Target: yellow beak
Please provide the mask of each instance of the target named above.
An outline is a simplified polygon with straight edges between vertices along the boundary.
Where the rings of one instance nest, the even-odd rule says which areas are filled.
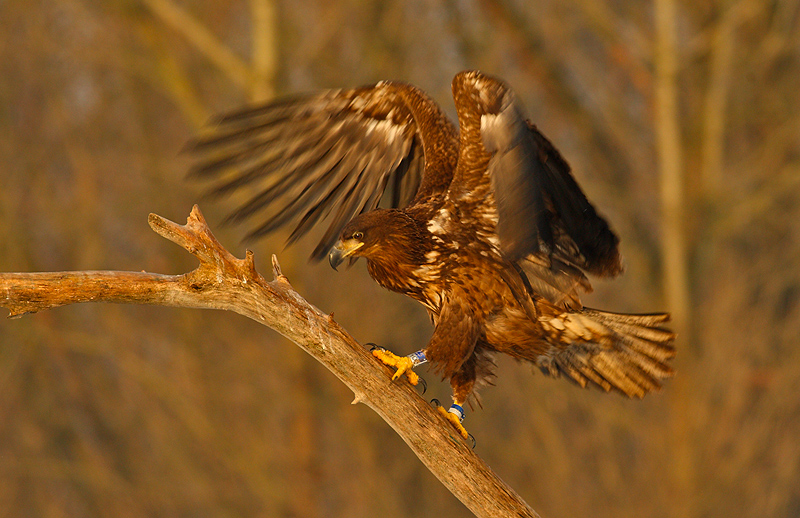
[[[331,267],[335,270],[345,259],[353,254],[357,250],[363,246],[363,242],[350,238],[352,239],[340,240],[335,243],[328,256]]]

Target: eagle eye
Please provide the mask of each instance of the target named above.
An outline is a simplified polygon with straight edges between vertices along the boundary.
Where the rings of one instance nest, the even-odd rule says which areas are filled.
[[[357,231],[352,234],[352,238],[358,240],[364,239],[363,238],[363,232],[359,231]]]

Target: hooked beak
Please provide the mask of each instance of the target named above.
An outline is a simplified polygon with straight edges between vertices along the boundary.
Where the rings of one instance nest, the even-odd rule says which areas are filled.
[[[329,262],[334,271],[347,258],[353,254],[357,250],[363,246],[363,242],[351,239],[337,241],[328,256]]]

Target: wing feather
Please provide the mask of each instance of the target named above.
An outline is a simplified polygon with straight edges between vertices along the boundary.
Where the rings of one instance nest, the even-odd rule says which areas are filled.
[[[456,135],[456,130],[434,103],[414,87],[402,83],[382,82],[375,85],[347,90],[332,90],[282,99],[260,106],[246,108],[218,118],[215,126],[189,144],[188,150],[198,158],[189,176],[210,182],[209,195],[217,197],[237,194],[239,202],[227,221],[235,223],[253,222],[248,238],[257,238],[289,224],[295,224],[288,241],[295,242],[322,220],[329,217],[330,223],[311,258],[321,260],[344,226],[357,214],[375,208],[389,186],[392,206],[405,206],[416,198],[426,170],[425,139],[430,138],[418,114],[427,114],[445,135]],[[449,178],[428,181],[425,196],[434,195],[449,183]]]
[[[572,175],[570,167],[553,145],[529,120],[525,121],[532,147],[537,150],[537,161],[540,165],[543,188],[550,207],[549,221],[557,228],[555,233],[569,238],[574,244],[568,242],[560,247],[572,262],[591,273],[600,276],[615,276],[622,272],[621,258],[618,249],[619,239],[611,229],[606,220],[597,213]]]
[[[455,76],[453,88],[461,129],[460,157],[459,164],[450,192],[471,192],[492,194],[471,197],[460,194],[453,202],[478,204],[470,210],[487,216],[483,221],[496,225],[492,230],[498,238],[500,251],[507,260],[519,263],[530,277],[530,285],[543,288],[535,291],[551,302],[581,308],[578,290],[592,291],[583,271],[600,276],[614,276],[623,271],[618,247],[619,239],[590,203],[572,175],[569,165],[551,143],[526,118],[523,107],[514,94],[503,82],[479,72],[469,71]],[[481,159],[487,162],[485,171],[475,167],[470,168],[468,162],[478,163]]]

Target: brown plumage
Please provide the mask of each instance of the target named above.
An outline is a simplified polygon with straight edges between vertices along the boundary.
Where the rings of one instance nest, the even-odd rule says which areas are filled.
[[[451,381],[455,403],[462,404],[492,375],[492,355],[499,352],[533,363],[552,376],[563,375],[583,386],[592,385],[640,398],[672,373],[667,361],[674,355],[673,334],[660,326],[669,320],[668,314],[626,315],[583,308],[578,294],[592,289],[584,273],[610,278],[622,272],[617,237],[590,204],[572,176],[569,166],[550,142],[524,116],[522,107],[505,83],[476,71],[458,73],[452,84],[459,125],[458,130],[431,99],[412,85],[385,81],[372,86],[300,96],[237,112],[222,118],[214,130],[194,142],[191,148],[202,156],[192,174],[216,180],[211,192],[247,194],[232,220],[259,222],[250,235],[256,238],[292,221],[296,225],[289,239],[294,242],[325,216],[331,221],[312,257],[319,260],[327,254],[333,266],[347,258],[366,257],[369,273],[382,287],[411,296],[426,307],[436,328],[424,351],[438,372]],[[390,208],[376,209],[385,191],[391,191]]]

